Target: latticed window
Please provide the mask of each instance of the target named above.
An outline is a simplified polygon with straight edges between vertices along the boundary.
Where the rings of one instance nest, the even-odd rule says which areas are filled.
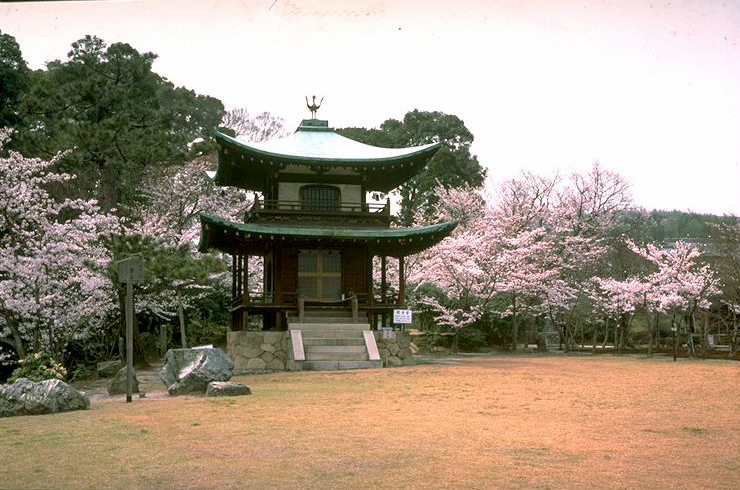
[[[301,207],[303,210],[316,211],[336,211],[340,204],[341,199],[340,190],[336,187],[321,185],[311,185],[307,186],[303,186],[300,191]]]
[[[341,252],[337,251],[313,250],[301,250],[298,255],[298,293],[308,299],[319,300],[336,300],[341,298],[342,275],[341,270]]]

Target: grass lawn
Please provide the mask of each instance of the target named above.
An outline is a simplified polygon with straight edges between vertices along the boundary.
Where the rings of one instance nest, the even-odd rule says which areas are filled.
[[[738,488],[740,484],[740,363],[724,361],[673,361],[604,356],[517,356],[480,357],[459,365],[438,365],[366,371],[285,373],[233,378],[251,387],[252,396],[227,398],[171,398],[152,396],[125,405],[123,397],[93,402],[91,411],[0,419],[0,488],[486,488],[697,488]]]

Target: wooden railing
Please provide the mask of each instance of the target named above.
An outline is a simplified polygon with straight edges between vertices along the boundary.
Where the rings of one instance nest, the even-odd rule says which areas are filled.
[[[248,213],[271,212],[282,212],[307,214],[324,214],[329,215],[341,213],[342,214],[357,214],[386,215],[390,216],[390,202],[389,198],[385,203],[338,203],[316,202],[280,200],[267,200],[258,198],[248,210]]]

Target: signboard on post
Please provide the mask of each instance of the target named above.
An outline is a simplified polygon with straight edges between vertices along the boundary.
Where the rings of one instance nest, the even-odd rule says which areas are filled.
[[[134,258],[128,258],[118,262],[118,276],[119,282],[126,285],[125,308],[124,314],[126,322],[126,357],[127,379],[126,402],[132,403],[133,379],[133,284],[143,283],[144,279],[143,265],[139,261]]]
[[[406,309],[393,309],[393,322],[396,324],[412,324],[412,310]]]
[[[133,258],[128,258],[118,262],[118,279],[120,283],[124,283],[139,284],[144,282],[144,269],[142,264],[137,260]]]

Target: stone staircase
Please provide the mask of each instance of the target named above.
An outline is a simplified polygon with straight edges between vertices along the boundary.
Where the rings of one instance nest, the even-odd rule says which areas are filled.
[[[297,317],[288,317],[288,327],[290,334],[290,341],[287,366],[289,370],[331,370],[381,368],[382,365],[374,335],[368,323],[354,323],[350,312],[339,311],[307,310],[301,323]]]

